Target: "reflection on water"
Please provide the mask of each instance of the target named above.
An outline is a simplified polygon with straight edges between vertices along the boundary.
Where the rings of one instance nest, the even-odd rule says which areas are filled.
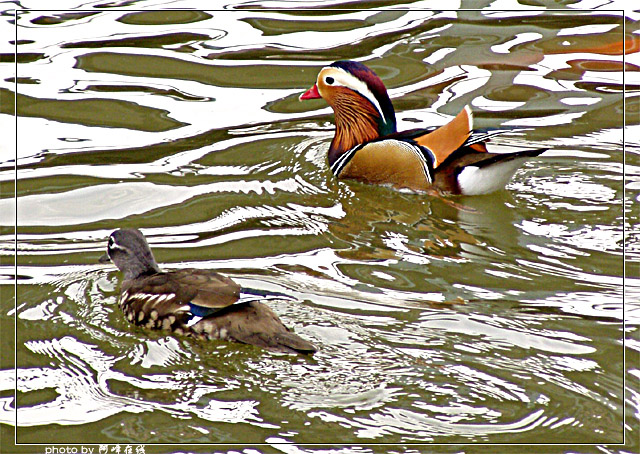
[[[282,444],[324,442],[347,443],[615,443],[625,438],[637,450],[638,393],[630,389],[625,402],[622,377],[637,381],[640,374],[628,358],[639,351],[636,333],[640,308],[637,191],[640,186],[637,136],[638,39],[635,13],[628,13],[625,36],[619,13],[592,11],[431,11],[426,4],[359,6],[360,10],[282,10],[259,9],[256,1],[219,11],[136,11],[103,5],[98,11],[22,11],[18,18],[18,72],[0,82],[2,130],[13,131],[13,104],[17,104],[17,209],[12,197],[15,160],[6,153],[0,163],[0,244],[3,291],[12,288],[13,222],[17,218],[19,250],[16,306],[2,298],[2,332],[16,334],[16,373],[6,351],[0,376],[3,452],[16,424],[18,443],[78,443],[90,437],[94,443],[267,443],[286,451]],[[442,124],[469,103],[478,127],[514,127],[513,131],[493,140],[498,147],[547,147],[551,150],[522,167],[506,191],[482,197],[447,199],[334,180],[325,157],[334,130],[331,111],[323,102],[297,102],[323,65],[345,57],[365,62],[384,79],[397,111],[399,129]],[[118,277],[113,268],[97,264],[110,232],[119,227],[140,227],[166,268],[194,267],[221,270],[245,286],[288,293],[296,299],[269,303],[288,326],[321,348],[312,358],[273,354],[244,345],[197,341],[138,330],[127,324],[116,304]],[[9,74],[13,69],[13,44],[5,40],[2,54]],[[623,113],[626,117],[626,155],[623,160]],[[589,446],[575,452],[597,452],[609,448]]]

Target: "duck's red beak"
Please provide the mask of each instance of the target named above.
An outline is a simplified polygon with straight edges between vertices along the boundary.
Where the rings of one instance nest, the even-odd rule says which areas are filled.
[[[318,91],[317,84],[315,84],[298,98],[300,99],[298,100],[316,99],[321,98],[321,96]]]

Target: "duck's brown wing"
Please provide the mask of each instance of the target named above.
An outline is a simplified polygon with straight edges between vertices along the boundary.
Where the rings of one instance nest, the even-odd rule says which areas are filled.
[[[239,299],[241,287],[228,277],[218,273],[206,270],[190,269],[185,269],[172,272],[172,283],[177,287],[177,291],[185,295],[183,300],[204,308],[222,308],[235,303]]]
[[[205,270],[188,269],[158,273],[146,277],[133,280],[124,281],[121,289],[120,304],[129,320],[137,324],[144,325],[148,324],[152,327],[160,327],[163,320],[170,317],[172,326],[177,322],[184,322],[193,315],[203,316],[235,303],[239,299],[240,287],[229,278],[218,273]],[[149,323],[150,320],[158,323]]]

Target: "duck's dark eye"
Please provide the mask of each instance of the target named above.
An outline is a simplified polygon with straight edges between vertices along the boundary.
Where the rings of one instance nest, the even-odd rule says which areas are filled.
[[[114,240],[113,237],[110,237],[108,243],[108,248],[110,249],[112,248],[114,244]]]
[[[325,80],[326,84],[331,85],[334,83],[334,78],[333,78],[329,76],[325,78]]]

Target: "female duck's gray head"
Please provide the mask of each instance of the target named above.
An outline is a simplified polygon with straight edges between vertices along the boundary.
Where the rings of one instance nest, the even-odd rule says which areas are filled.
[[[161,272],[157,264],[150,248],[143,234],[138,229],[120,229],[113,232],[110,236],[108,241],[107,252],[109,258],[124,274],[125,279],[133,279],[141,276]]]

